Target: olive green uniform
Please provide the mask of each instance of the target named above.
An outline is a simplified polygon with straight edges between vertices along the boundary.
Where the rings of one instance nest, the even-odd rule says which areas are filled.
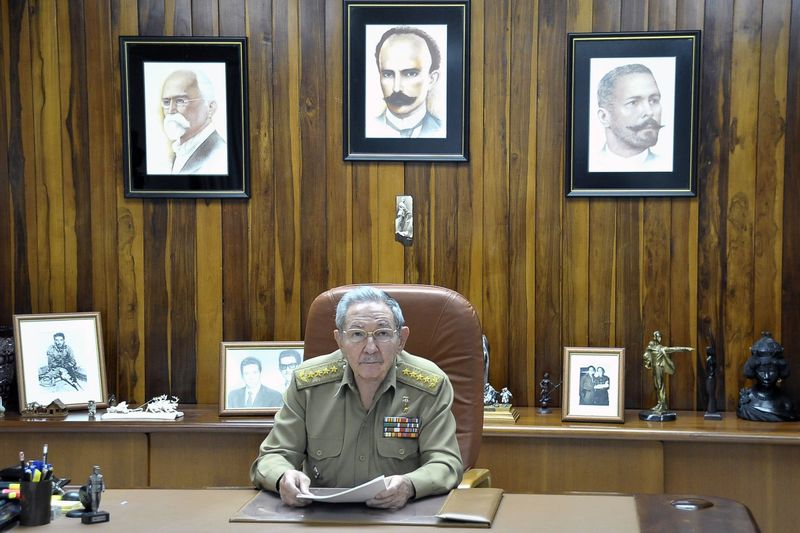
[[[285,404],[276,416],[273,428],[261,445],[259,456],[251,466],[251,480],[258,487],[276,492],[278,479],[289,469],[302,469],[311,480],[311,485],[321,487],[352,487],[382,475],[405,475],[414,485],[416,497],[447,492],[461,481],[463,466],[455,433],[455,420],[452,413],[453,391],[447,376],[432,362],[402,351],[377,391],[371,410],[362,407],[354,376],[340,350],[331,354],[307,360],[295,370],[285,396]],[[384,436],[384,424],[391,425],[395,417],[419,423],[418,433],[407,429],[401,438]]]

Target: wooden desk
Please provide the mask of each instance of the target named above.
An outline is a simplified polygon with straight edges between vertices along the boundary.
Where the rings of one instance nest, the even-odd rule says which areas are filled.
[[[626,496],[505,494],[491,530],[505,532],[528,531],[544,531],[610,533],[632,533],[642,531],[717,531],[750,533],[756,530],[744,506],[735,502],[718,498],[708,498],[715,504],[711,508],[699,511],[680,511],[670,506],[671,496],[646,497]],[[102,496],[101,509],[110,512],[111,520],[107,523],[92,525],[92,531],[121,533],[162,532],[177,533],[205,531],[223,531],[246,532],[267,530],[271,533],[305,531],[309,529],[349,533],[356,529],[352,525],[330,526],[308,526],[296,523],[229,523],[228,519],[256,493],[252,490],[109,490]],[[370,531],[423,533],[428,531],[474,533],[485,529],[455,527],[446,529],[424,526],[376,526],[367,527]],[[61,517],[40,529],[44,531],[51,529],[63,532],[86,531],[80,520]]]
[[[800,423],[762,423],[739,420],[729,412],[721,422],[704,421],[702,413],[682,412],[674,423],[649,423],[638,420],[638,411],[627,412],[624,424],[563,423],[558,409],[547,415],[540,415],[532,408],[519,408],[521,415],[516,424],[486,424],[478,466],[491,469],[493,486],[517,493],[607,492],[665,494],[708,494],[740,501],[749,507],[764,532],[791,531],[800,521],[800,507],[794,501],[800,478]],[[84,483],[95,463],[101,465],[109,488],[180,488],[243,487],[249,485],[249,468],[260,444],[272,426],[272,418],[219,417],[217,405],[181,405],[185,419],[172,422],[120,422],[88,421],[85,411],[71,414],[65,421],[24,421],[10,414],[0,421],[0,465],[14,465],[19,449],[35,456],[45,441],[50,444],[50,456],[58,475],[70,477],[77,483]]]
[[[637,411],[626,412],[625,424],[611,424],[562,422],[559,409],[547,415],[539,415],[534,408],[520,408],[520,417],[515,424],[486,424],[477,465],[491,470],[492,486],[501,487],[510,492],[541,493],[580,491],[635,493],[711,494],[743,502],[752,511],[763,532],[793,531],[800,522],[800,507],[795,503],[800,475],[800,423],[760,423],[737,419],[734,413],[725,413],[722,421],[706,421],[700,412],[680,412],[676,422],[655,423],[639,421]]]

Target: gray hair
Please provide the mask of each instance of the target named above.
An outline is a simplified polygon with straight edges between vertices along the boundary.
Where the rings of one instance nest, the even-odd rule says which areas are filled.
[[[387,305],[394,316],[395,324],[398,329],[405,325],[404,318],[400,307],[397,301],[382,290],[369,286],[360,286],[349,291],[342,297],[337,306],[335,320],[336,326],[339,331],[343,331],[345,326],[345,317],[347,312],[352,305],[360,303],[371,302],[382,303]]]
[[[626,76],[633,74],[648,74],[654,77],[651,70],[647,67],[641,64],[628,64],[617,67],[605,74],[598,84],[597,97],[599,107],[606,108],[612,104],[612,93],[618,80]]]

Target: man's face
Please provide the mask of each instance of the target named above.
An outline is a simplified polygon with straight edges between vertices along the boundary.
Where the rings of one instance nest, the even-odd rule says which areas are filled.
[[[248,364],[243,367],[242,372],[242,376],[247,388],[252,389],[258,388],[260,384],[260,371],[258,365],[254,364]]]
[[[280,357],[279,363],[279,367],[284,380],[288,383],[291,377],[293,370],[299,366],[299,362],[295,356],[291,355],[285,355]]]
[[[591,377],[594,377],[595,373],[595,369],[593,367],[589,367],[587,370],[586,374]]]
[[[425,104],[428,93],[438,79],[438,71],[430,72],[432,59],[425,40],[417,35],[409,34],[399,34],[389,37],[382,45],[379,56],[380,79],[383,95],[389,110],[394,114],[400,117],[406,116]]]
[[[625,157],[634,155],[657,144],[661,123],[661,95],[655,80],[652,75],[645,73],[634,73],[622,77],[616,81],[612,93],[611,104],[598,110],[598,117],[606,129],[608,148],[613,152]]]
[[[162,107],[164,115],[164,128],[167,135],[173,141],[179,139],[184,143],[198,133],[210,123],[216,107],[216,102],[204,100],[199,90],[196,77],[191,71],[179,71],[170,75],[165,82],[162,89]]]
[[[54,338],[54,342],[56,346],[56,347],[60,348],[64,347],[65,341],[64,337],[60,336],[55,336]]]
[[[410,330],[404,326],[397,334],[393,335],[389,342],[376,342],[372,336],[368,336],[365,342],[352,342],[347,340],[346,335],[338,330],[334,330],[334,336],[356,378],[357,383],[380,383],[384,378],[394,363],[396,355],[402,350]],[[345,316],[344,330],[359,329],[368,332],[372,332],[378,329],[396,329],[394,318],[387,304],[375,302],[364,302],[351,305]]]

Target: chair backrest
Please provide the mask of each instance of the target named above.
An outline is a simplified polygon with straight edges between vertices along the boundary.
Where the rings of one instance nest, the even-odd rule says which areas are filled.
[[[376,288],[380,288],[398,301],[410,332],[405,348],[409,352],[435,362],[448,376],[454,388],[454,401],[452,409],[457,425],[457,436],[465,468],[474,466],[480,447],[483,424],[483,355],[481,326],[474,308],[465,298],[455,291],[438,286],[411,284],[373,284]],[[336,306],[343,295],[357,284],[333,288],[319,295],[311,304],[307,318],[304,345],[304,355],[306,359],[335,351],[338,347],[333,336]]]

